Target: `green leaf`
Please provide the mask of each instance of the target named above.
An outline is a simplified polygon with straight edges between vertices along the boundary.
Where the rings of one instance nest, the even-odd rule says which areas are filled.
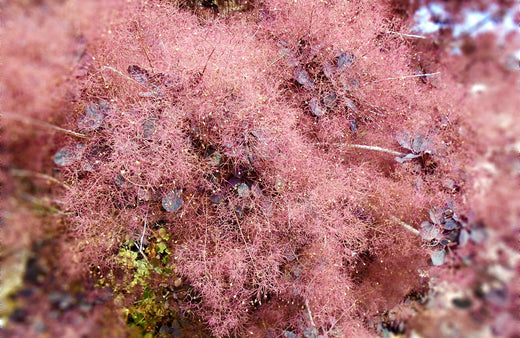
[[[164,252],[168,253],[167,247],[165,243],[161,242],[157,244],[157,252],[160,253],[166,253]]]
[[[167,241],[170,239],[170,235],[167,233],[166,229],[162,228],[160,228],[158,232],[159,232],[159,236],[162,240]]]

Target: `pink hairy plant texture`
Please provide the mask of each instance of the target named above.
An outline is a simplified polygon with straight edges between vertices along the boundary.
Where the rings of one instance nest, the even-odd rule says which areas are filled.
[[[495,224],[508,221],[487,212],[497,206],[479,194],[479,185],[503,200],[510,200],[504,177],[516,171],[514,163],[501,177],[492,163],[511,163],[516,153],[513,131],[508,136],[507,148],[479,151],[476,160],[468,153],[486,147],[464,139],[486,122],[486,116],[467,121],[467,93],[441,59],[444,53],[434,41],[425,47],[395,33],[407,24],[403,18],[393,19],[396,4],[369,1],[335,2],[268,0],[256,3],[216,1],[211,13],[187,9],[194,4],[162,1],[153,4],[114,2],[101,28],[86,31],[71,74],[58,89],[43,89],[8,81],[9,98],[4,109],[12,111],[5,127],[19,128],[20,122],[46,127],[59,123],[69,136],[55,136],[44,149],[49,157],[28,170],[14,170],[12,175],[45,178],[54,183],[65,230],[62,250],[72,257],[61,273],[72,280],[86,279],[113,290],[117,304],[125,309],[127,323],[142,331],[155,334],[173,333],[184,321],[201,322],[213,336],[369,336],[386,332],[411,333],[413,328],[403,327],[412,315],[402,309],[400,319],[390,314],[393,308],[419,304],[434,277],[450,279],[448,268],[463,272],[493,259],[480,253],[489,236],[507,236],[510,231]],[[519,293],[507,280],[498,286],[478,285],[485,303],[498,307],[505,321],[515,306],[503,295]],[[56,101],[63,116],[37,124],[38,106],[49,107]],[[500,144],[500,129],[511,119],[506,112],[503,124],[497,123],[487,136],[489,143]],[[30,101],[26,118],[17,106],[26,96],[44,101]],[[14,137],[9,144],[13,149],[24,149]],[[39,90],[60,96],[54,100],[39,94]],[[478,284],[479,278],[467,277],[467,284]],[[23,161],[15,158],[12,165],[24,167]],[[479,164],[468,174],[472,161]],[[501,188],[492,192],[490,182]],[[23,72],[13,65],[11,73]]]

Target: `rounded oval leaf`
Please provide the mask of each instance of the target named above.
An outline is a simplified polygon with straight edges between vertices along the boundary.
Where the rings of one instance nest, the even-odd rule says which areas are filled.
[[[451,218],[447,220],[446,221],[443,225],[444,225],[444,229],[449,230],[453,230],[459,228],[459,226],[456,221],[452,218]]]
[[[237,192],[239,196],[244,198],[249,196],[250,194],[250,189],[247,184],[243,183],[241,183],[237,188]]]
[[[326,93],[321,101],[326,108],[332,109],[336,104],[338,97],[336,93],[332,91],[327,93]]]
[[[470,237],[469,233],[466,229],[462,229],[460,232],[458,239],[458,242],[460,246],[464,246],[468,241]]]
[[[417,134],[413,140],[412,145],[412,151],[415,153],[420,153],[424,150],[425,142],[424,138],[419,134]]]
[[[104,101],[100,101],[99,104],[92,104],[88,105],[85,109],[85,113],[78,119],[78,126],[81,130],[92,131],[98,129],[102,124],[106,114],[110,108],[108,102]]]
[[[402,147],[411,151],[412,151],[411,137],[407,132],[403,131],[401,131],[396,135],[396,139],[401,146]]]
[[[485,230],[482,228],[474,228],[476,229],[471,229],[470,238],[471,238],[473,242],[477,243],[477,244],[482,242],[487,238],[487,234]]]
[[[433,265],[436,266],[438,266],[443,265],[446,259],[446,251],[443,249],[439,249],[431,253],[431,260]]]
[[[148,139],[152,137],[155,134],[156,130],[156,120],[158,120],[154,117],[151,117],[143,122],[142,124],[143,136]]]
[[[66,146],[58,150],[53,157],[54,163],[59,166],[68,166],[81,159],[84,151],[85,145],[81,144],[72,145]]]
[[[353,63],[355,59],[355,55],[351,52],[344,52],[339,55],[337,59],[337,70],[338,72],[342,71]]]
[[[326,111],[325,110],[321,105],[318,99],[316,98],[311,98],[311,99],[309,102],[309,106],[313,115],[317,117],[324,115]]]
[[[307,71],[302,68],[303,67],[297,66],[299,67],[296,67],[293,74],[296,81],[306,89],[311,89],[314,87],[314,83],[312,79],[310,77]]]
[[[150,75],[147,70],[144,69],[136,65],[130,65],[127,69],[128,72],[131,77],[140,84],[143,85],[150,85],[149,81],[150,79]]]
[[[427,241],[430,241],[434,239],[438,239],[440,235],[440,230],[433,224],[429,222],[426,221],[421,224],[420,234],[421,238],[422,238]]]
[[[162,205],[165,210],[169,212],[175,212],[179,210],[183,203],[182,195],[182,191],[180,190],[174,190],[163,197],[162,201]]]

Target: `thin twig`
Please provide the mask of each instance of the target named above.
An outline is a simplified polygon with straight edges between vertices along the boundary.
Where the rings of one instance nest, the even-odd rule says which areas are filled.
[[[201,73],[200,74],[200,78],[202,78],[202,76],[203,76],[205,72],[210,59],[216,49],[216,47],[214,47],[212,51],[210,53],[206,61],[203,69]]]
[[[112,71],[125,78],[148,90],[149,88],[138,81],[130,77],[118,70],[112,67],[108,66],[103,66],[101,69],[101,71],[108,70]],[[106,80],[103,75],[103,79],[106,83]]]
[[[315,329],[316,327],[316,326],[313,319],[309,304],[308,299],[305,299],[305,303],[308,314],[310,319],[311,324]]]
[[[389,217],[395,222],[402,226],[403,228],[412,233],[416,235],[418,235],[420,234],[419,230],[418,230],[414,228],[410,225],[402,221],[393,215]]]
[[[59,185],[63,187],[68,190],[72,189],[71,188],[70,186],[66,184],[51,176],[41,173],[26,170],[20,169],[11,169],[10,172],[11,175],[19,177],[34,177],[44,179],[50,181]]]
[[[441,73],[442,72],[437,72],[433,73],[420,74],[412,75],[407,75],[405,76],[388,78],[377,80],[368,83],[371,84],[385,81],[398,80],[412,78],[423,77],[427,77],[437,75]]]
[[[290,229],[291,227],[291,215],[289,202],[287,200],[287,205],[288,221],[288,228],[286,229]]]
[[[404,37],[415,38],[422,39],[426,39],[426,37],[421,35],[408,34],[402,33],[391,31],[387,31],[388,34],[396,34]]]
[[[379,112],[375,110],[368,110],[368,112],[369,112],[376,115],[381,116],[386,116],[386,114]]]
[[[191,195],[190,199],[186,205],[183,209],[183,210],[180,215],[181,220],[182,218],[187,207],[188,207],[195,195],[196,194],[192,194],[192,197]]]
[[[52,129],[63,133],[77,137],[84,138],[90,138],[86,135],[81,133],[75,132],[71,130],[65,129],[49,123],[35,119],[29,117],[21,116],[11,113],[1,112],[0,117],[4,117],[13,120],[41,127],[46,128]]]
[[[139,252],[143,257],[144,259],[151,268],[154,269],[154,267],[150,262],[144,253],[141,249],[137,244],[138,243],[134,243],[134,244],[137,248]]]
[[[208,224],[207,207],[206,200],[204,200],[204,205],[205,225],[205,231],[204,242],[203,257],[205,273],[206,278],[209,274],[209,278],[212,279],[212,277],[210,273],[208,271],[206,255],[207,246],[208,228]]]
[[[347,147],[362,149],[370,150],[374,151],[385,152],[394,155],[399,156],[403,156],[406,155],[397,151],[392,150],[376,146],[363,145],[357,144],[348,144]]]
[[[268,68],[275,64],[276,63],[284,57],[282,56],[281,56],[277,58],[268,65]]]
[[[253,267],[255,271],[257,276],[259,276],[259,274],[256,268],[255,260],[253,258],[249,249],[249,247],[246,240],[241,227],[240,222],[237,215],[236,216],[236,212],[234,212],[234,214],[239,230],[240,233],[245,245],[246,249],[247,252],[250,258],[252,263],[253,263]]]
[[[141,30],[141,28],[139,24],[135,19],[134,22],[137,32],[137,38],[140,42],[141,43],[141,47],[143,51],[152,70],[153,72],[154,68],[148,53],[144,44],[144,42],[140,32]]]
[[[331,143],[315,143],[315,145],[330,145],[345,146],[351,148],[363,149],[368,150],[383,152],[398,156],[403,156],[406,155],[400,152],[376,146],[363,145],[357,144],[351,144]]]
[[[135,186],[143,188],[149,188],[149,187],[148,183],[147,185],[142,185],[134,182],[127,177],[126,178],[122,172],[120,173],[123,178]],[[126,173],[126,170],[125,171]]]
[[[144,237],[146,233],[147,223],[148,208],[147,210],[144,222],[143,231],[142,235],[140,239],[139,250],[142,250]]]

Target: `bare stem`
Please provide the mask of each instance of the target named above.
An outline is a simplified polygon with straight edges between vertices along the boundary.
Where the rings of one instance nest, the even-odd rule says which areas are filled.
[[[137,248],[139,252],[142,256],[143,258],[150,267],[150,268],[154,269],[154,267],[150,262],[147,257],[141,249],[137,244],[138,243],[134,243],[134,244]]]
[[[396,34],[405,37],[411,38],[426,39],[426,37],[421,35],[417,35],[401,33],[393,31],[387,31],[388,34]]]
[[[316,327],[316,326],[313,319],[309,304],[308,299],[305,299],[305,303],[306,307],[309,317],[311,324],[315,329]]]
[[[153,65],[151,61],[148,53],[144,43],[140,32],[141,30],[141,28],[138,22],[135,19],[134,24],[136,26],[137,34],[137,39],[140,41],[141,45],[143,51],[152,70],[153,72]]]
[[[404,76],[387,78],[378,80],[376,80],[369,83],[371,84],[385,81],[398,80],[410,78],[425,77],[427,77],[437,75],[441,73],[442,72],[437,72],[433,73],[420,74],[412,75],[408,75]]]
[[[406,155],[397,151],[391,150],[389,149],[376,146],[363,145],[357,144],[348,144],[347,147],[362,149],[376,151],[383,152],[398,156],[403,156]]]
[[[349,148],[353,148],[369,150],[383,152],[398,156],[402,156],[407,155],[400,152],[376,146],[363,145],[359,144],[349,144],[335,143],[317,142],[319,143],[315,143],[315,145],[329,145],[344,146]]]
[[[143,241],[146,233],[147,225],[147,221],[148,209],[145,216],[145,218],[144,223],[142,236],[141,236],[140,240],[139,249],[141,251],[143,247]]]
[[[36,172],[20,169],[11,169],[10,171],[11,175],[19,177],[34,177],[44,179],[50,181],[59,185],[63,187],[68,190],[72,189],[71,188],[70,186],[66,184],[51,176],[44,174]]]
[[[188,207],[192,200],[195,196],[195,194],[193,194],[190,198],[187,204],[186,203],[186,207],[183,210],[180,215],[181,220],[185,212],[187,207]]]
[[[114,72],[130,81],[131,81],[135,83],[141,87],[146,89],[150,89],[144,85],[140,83],[136,80],[130,77],[118,70],[112,67],[108,66],[103,66],[100,71],[109,70],[113,72]],[[104,77],[103,75],[104,82],[105,81],[106,81]]]
[[[395,222],[402,226],[403,228],[412,233],[416,235],[419,235],[420,233],[418,230],[414,228],[410,225],[402,221],[393,215],[389,217]]]
[[[52,124],[42,121],[27,117],[18,115],[12,113],[8,113],[2,112],[0,116],[13,120],[41,127],[46,128],[52,129],[63,133],[77,137],[84,138],[89,138],[87,135],[70,130],[62,128]]]

